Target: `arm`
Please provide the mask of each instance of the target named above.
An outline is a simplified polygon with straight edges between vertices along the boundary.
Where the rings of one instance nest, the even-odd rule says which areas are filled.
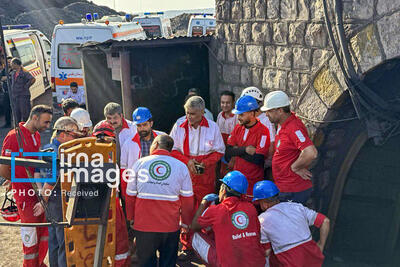
[[[317,243],[318,247],[322,250],[320,251],[323,252],[326,241],[329,233],[330,227],[330,221],[326,216],[320,228],[320,239]]]
[[[310,145],[303,149],[300,154],[298,158],[291,166],[291,170],[295,173],[302,177],[303,179],[308,180],[306,179],[311,179],[312,175],[310,171],[308,171],[308,167],[317,156],[318,154],[317,150],[314,145]]]
[[[43,192],[42,195],[43,200],[47,203],[50,196],[50,194],[48,194],[52,191],[50,190],[53,190],[54,186],[47,183],[46,182],[43,186],[42,191]]]
[[[194,204],[194,200],[193,196],[188,197],[180,196],[181,204],[181,211],[182,225],[184,225],[186,227],[190,225],[192,220]]]
[[[8,165],[0,164],[0,176],[6,179],[7,180],[11,180],[11,173],[10,166]]]
[[[246,153],[245,155],[239,156],[242,158],[251,163],[258,165],[263,165],[264,163],[264,155],[260,154],[258,154],[250,155]]]
[[[190,228],[194,230],[194,231],[198,231],[202,229],[202,226],[198,223],[198,219],[204,211],[208,205],[208,202],[206,200],[202,200],[201,204],[199,206],[198,210],[196,212],[191,224]]]
[[[215,164],[222,158],[223,154],[218,152],[214,152],[208,155],[201,161],[206,167],[211,166]]]

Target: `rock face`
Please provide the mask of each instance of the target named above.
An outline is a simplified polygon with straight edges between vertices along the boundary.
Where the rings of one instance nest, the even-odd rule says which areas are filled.
[[[186,36],[187,32],[188,25],[191,15],[192,14],[188,14],[184,13],[184,14],[179,15],[171,19],[171,27],[174,35],[179,36]]]
[[[106,15],[114,15],[119,13],[107,7],[95,5],[91,2],[83,0],[79,1],[73,0],[22,0],[18,1],[10,0],[0,0],[0,14],[4,15],[3,24],[31,24],[33,29],[38,29],[41,31],[50,39],[54,27],[58,22],[60,20],[64,20],[65,23],[79,22],[84,17],[86,13],[97,13],[101,16]]]

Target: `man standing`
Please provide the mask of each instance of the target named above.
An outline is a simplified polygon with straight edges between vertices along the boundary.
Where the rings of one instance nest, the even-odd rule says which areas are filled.
[[[234,107],[235,97],[234,93],[230,91],[225,91],[221,93],[220,100],[221,111],[218,115],[217,120],[217,125],[219,126],[224,142],[225,146],[227,145],[227,141],[229,136],[238,122],[237,115],[233,114],[232,111]],[[224,157],[221,158],[220,176],[221,178],[227,174],[228,170],[228,166],[233,165],[233,159],[228,163]]]
[[[197,208],[204,196],[215,191],[216,167],[217,163],[224,154],[225,148],[219,128],[216,123],[204,117],[204,112],[205,104],[203,99],[198,96],[193,96],[187,100],[184,106],[186,113],[186,118],[182,123],[177,122],[174,126],[170,134],[174,141],[174,146],[172,154],[187,165],[190,172],[194,191],[195,207]],[[183,252],[179,259],[183,260],[191,256],[191,247],[189,241],[190,235],[183,235],[181,241],[183,245]]]
[[[39,133],[49,128],[52,120],[52,109],[44,105],[37,105],[31,110],[28,121],[19,123],[19,132],[13,129],[8,133],[3,142],[2,151],[2,156],[6,156],[11,157],[11,152],[19,152],[21,148],[25,152],[38,152],[41,144],[40,134]],[[22,223],[42,223],[46,221],[44,214],[35,216],[35,210],[40,206],[37,195],[33,188],[31,183],[27,182],[18,182],[18,178],[33,178],[35,168],[29,167],[15,166],[15,181],[11,182],[16,202]],[[48,245],[48,230],[44,227],[21,227],[21,234],[23,245],[24,261],[23,266],[30,267],[43,266],[43,261],[47,253]],[[0,165],[0,175],[6,179],[11,181],[11,170],[10,165]],[[19,144],[17,137],[20,134],[21,143]],[[25,157],[23,158],[37,158],[35,157]],[[19,157],[24,157],[21,154]]]
[[[114,127],[116,135],[117,151],[117,164],[121,165],[120,164],[121,153],[121,149],[124,144],[126,140],[133,137],[136,133],[136,126],[130,121],[125,119],[122,113],[122,107],[118,104],[113,102],[109,102],[104,108],[104,112],[105,120],[107,121]]]
[[[16,122],[26,121],[30,113],[31,108],[31,104],[30,100],[31,96],[29,88],[35,83],[36,79],[28,72],[24,71],[21,60],[17,58],[13,58],[11,61],[11,69],[12,67],[11,79],[12,81],[11,90],[13,105]]]
[[[258,201],[263,212],[259,217],[261,228],[261,242],[264,245],[267,255],[270,255],[270,262],[271,266],[275,266],[290,267],[294,266],[303,267],[321,267],[323,263],[324,257],[322,253],[329,233],[329,219],[322,214],[309,209],[298,203],[290,202],[279,202],[279,190],[272,181],[262,181],[255,184],[253,193],[254,197],[253,201]],[[320,229],[320,239],[317,243],[313,241],[309,226],[315,226]],[[270,253],[272,248],[273,254]]]
[[[3,107],[2,107],[5,118],[5,125],[1,128],[10,128],[11,126],[11,107],[10,103],[9,90],[7,80],[7,75],[5,67],[5,64],[3,64],[2,69],[0,73],[3,95],[3,104],[2,102]],[[12,57],[7,57],[8,65],[9,66],[11,66],[11,61]]]
[[[175,266],[177,257],[180,228],[179,222],[182,221],[182,225],[187,227],[190,223],[193,210],[193,197],[192,184],[189,172],[186,166],[181,162],[170,155],[174,142],[170,136],[166,135],[159,135],[154,140],[150,149],[150,156],[138,160],[134,165],[132,170],[134,174],[130,179],[127,190],[127,217],[131,222],[135,231],[137,251],[140,266],[157,266],[157,261],[156,250],[160,252],[159,263],[159,267]]]
[[[121,149],[121,169],[132,169],[134,164],[138,159],[149,155],[151,145],[156,136],[166,134],[166,133],[159,131],[155,131],[152,129],[153,123],[152,115],[149,109],[144,107],[139,107],[132,113],[133,119],[133,125],[136,125],[137,129],[137,133],[133,137],[132,139],[127,139]],[[121,180],[121,190],[123,195],[125,196],[126,188],[126,181]]]
[[[58,155],[58,149],[61,144],[75,139],[80,137],[77,123],[73,118],[64,116],[58,119],[55,123],[53,129],[55,132],[55,138],[48,144],[43,147],[43,150],[50,150]],[[64,231],[64,226],[53,225],[48,227],[49,237],[48,245],[49,249],[49,261],[50,267],[62,267],[67,265],[66,261]],[[48,214],[45,214],[48,222],[62,222],[63,220],[62,206],[61,187],[60,183],[45,183],[42,189],[43,195],[43,199],[47,204],[47,208]],[[38,169],[35,174],[35,178],[52,178],[52,169]],[[39,202],[34,208],[34,215],[38,216],[44,213],[44,208]]]
[[[270,141],[270,137],[268,129],[261,123],[256,116],[256,111],[259,107],[257,101],[253,97],[246,95],[237,100],[233,113],[238,114],[239,123],[232,132],[228,140],[228,145],[226,151],[227,158],[235,157],[235,161],[234,170],[239,171],[245,175],[249,183],[248,194],[251,195],[253,187],[255,183],[264,179],[264,161],[268,157]]]
[[[86,107],[86,102],[84,92],[82,89],[79,89],[78,84],[75,82],[71,82],[70,85],[70,89],[67,93],[65,98],[70,98],[76,100],[80,107],[85,109]]]
[[[257,216],[257,212],[254,206],[250,202],[243,200],[242,195],[248,191],[248,183],[245,176],[238,171],[232,171],[225,176],[222,180],[222,185],[219,192],[219,197],[215,194],[210,194],[204,197],[197,211],[192,223],[191,228],[196,231],[210,227],[214,231],[215,240],[212,240],[210,236],[202,233],[195,233],[192,242],[193,247],[202,259],[204,261],[211,266],[232,267],[252,266],[257,267],[261,267],[265,266],[265,255],[260,242],[260,225]],[[219,199],[220,203],[217,205],[209,204]]]
[[[274,180],[280,191],[280,200],[285,202],[289,200],[305,204],[310,197],[312,192],[312,174],[308,169],[313,160],[317,157],[318,152],[309,137],[306,128],[300,119],[298,119],[290,109],[290,102],[288,96],[282,91],[269,92],[264,101],[264,105],[260,110],[265,111],[271,122],[278,124],[278,128],[275,145],[275,150],[272,161],[272,171]]]

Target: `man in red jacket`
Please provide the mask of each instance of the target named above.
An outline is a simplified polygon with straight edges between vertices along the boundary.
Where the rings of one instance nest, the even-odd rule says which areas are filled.
[[[246,177],[238,171],[232,171],[225,176],[221,181],[223,183],[219,192],[219,196],[212,194],[205,196],[192,222],[191,228],[196,231],[210,227],[214,231],[215,240],[203,233],[195,233],[192,242],[193,247],[200,257],[210,266],[242,267],[244,266],[261,267],[265,266],[266,261],[264,251],[260,241],[260,226],[255,207],[249,202],[242,199],[242,195],[246,194],[248,185]],[[221,203],[217,205],[208,205],[218,199]]]
[[[8,133],[3,142],[2,151],[2,156],[6,156],[10,157],[12,152],[19,152],[19,149],[23,149],[24,152],[38,152],[41,145],[41,139],[39,133],[49,128],[52,120],[52,109],[44,105],[37,105],[31,111],[27,122],[20,122],[19,127],[21,135],[21,148],[17,140],[17,132],[14,128]],[[18,179],[23,178],[34,178],[34,168],[30,167],[26,168],[22,166],[15,166],[15,177],[13,177],[12,186],[14,191],[14,195],[22,223],[42,223],[46,222],[45,214],[39,211],[42,206],[30,182],[19,182]],[[45,227],[21,227],[21,233],[23,245],[24,260],[23,267],[39,267],[46,266],[43,261],[46,256],[48,248],[48,229]],[[11,181],[11,170],[10,165],[0,165],[0,175],[6,179]],[[38,158],[36,157],[26,157],[20,155],[17,157],[30,158]]]

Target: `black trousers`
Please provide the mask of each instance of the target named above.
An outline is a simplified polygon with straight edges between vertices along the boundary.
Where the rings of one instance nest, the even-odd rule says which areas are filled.
[[[9,94],[10,93],[6,92],[4,94],[3,103],[3,107],[5,119],[6,125],[9,126],[11,125],[11,110]]]
[[[135,230],[136,240],[137,254],[140,267],[152,267],[157,266],[157,260],[156,251],[159,251],[160,256],[159,261],[159,267],[173,267],[176,265],[178,248],[178,244],[180,231],[174,232],[165,233],[153,232],[143,232]]]
[[[13,107],[14,109],[13,111],[15,115],[16,123],[23,122],[21,121],[26,122],[29,116],[31,109],[30,96],[17,96],[12,99],[13,103]]]

